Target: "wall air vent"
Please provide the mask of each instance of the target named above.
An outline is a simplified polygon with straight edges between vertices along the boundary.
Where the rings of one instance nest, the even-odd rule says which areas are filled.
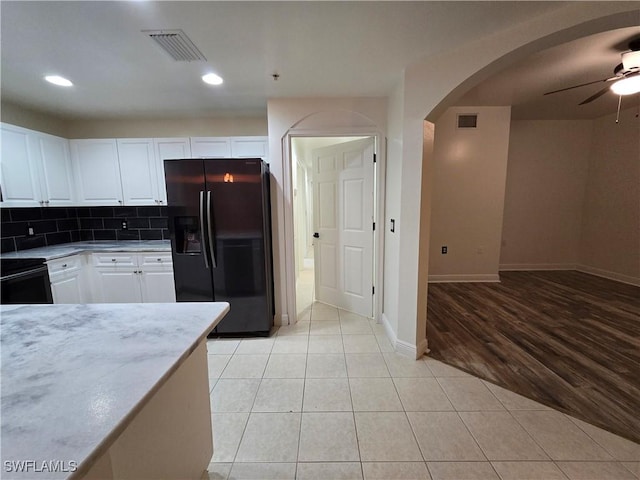
[[[167,53],[176,61],[182,62],[201,61],[206,61],[205,57],[202,53],[182,30],[177,29],[171,30],[143,30],[142,32],[147,35],[153,40]]]
[[[461,114],[457,116],[457,128],[477,128],[477,114]]]

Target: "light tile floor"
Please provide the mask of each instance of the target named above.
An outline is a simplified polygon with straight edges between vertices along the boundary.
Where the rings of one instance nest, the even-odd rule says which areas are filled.
[[[322,480],[409,480],[640,480],[640,445],[629,441],[472,376],[428,357],[414,361],[393,353],[382,326],[364,318],[321,304],[313,303],[306,319],[291,327],[282,327],[270,338],[209,340],[208,344],[214,453],[209,469],[209,480],[275,479]]]

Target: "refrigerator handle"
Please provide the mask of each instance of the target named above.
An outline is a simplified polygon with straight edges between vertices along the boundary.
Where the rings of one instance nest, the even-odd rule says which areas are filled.
[[[217,264],[216,259],[214,245],[214,238],[212,226],[213,222],[211,210],[211,191],[207,191],[207,205],[208,243],[209,249],[211,256],[212,264],[213,268],[217,268]]]
[[[201,250],[203,255],[205,266],[208,270],[210,268],[208,259],[208,255],[207,240],[204,222],[204,191],[200,191],[200,200],[199,205],[200,221],[201,243],[202,245]]]

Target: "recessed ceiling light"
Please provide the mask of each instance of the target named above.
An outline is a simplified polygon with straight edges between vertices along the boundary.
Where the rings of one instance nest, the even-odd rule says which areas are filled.
[[[202,76],[202,79],[205,83],[213,85],[219,85],[223,83],[223,79],[219,76],[214,73],[209,73]]]
[[[44,77],[46,81],[59,86],[63,86],[66,87],[73,86],[73,83],[69,80],[63,77],[55,75],[50,75]]]

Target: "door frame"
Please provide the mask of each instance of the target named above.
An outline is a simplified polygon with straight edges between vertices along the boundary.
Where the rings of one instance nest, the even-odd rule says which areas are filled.
[[[376,155],[376,165],[374,173],[374,221],[376,225],[373,241],[373,271],[375,291],[373,297],[373,318],[380,324],[383,310],[384,286],[383,268],[384,264],[384,240],[386,157],[386,151],[387,147],[386,138],[381,131],[368,128],[351,128],[319,129],[289,129],[282,139],[284,185],[285,198],[289,198],[291,202],[290,207],[285,209],[284,227],[285,233],[285,281],[288,324],[292,325],[297,322],[295,259],[293,198],[292,146],[291,142],[294,137],[374,137],[374,151]]]

